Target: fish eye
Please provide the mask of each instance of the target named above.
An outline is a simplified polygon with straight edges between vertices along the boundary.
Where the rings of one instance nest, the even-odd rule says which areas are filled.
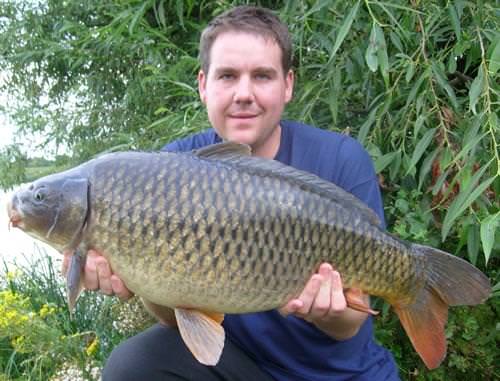
[[[39,191],[34,194],[34,199],[37,201],[42,201],[44,198],[44,194],[41,192]]]

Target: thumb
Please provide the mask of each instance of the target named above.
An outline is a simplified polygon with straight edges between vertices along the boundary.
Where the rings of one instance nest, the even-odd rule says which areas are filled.
[[[303,302],[299,299],[292,299],[285,305],[278,310],[281,315],[285,317],[289,315],[289,314],[293,314],[297,312],[303,305]]]

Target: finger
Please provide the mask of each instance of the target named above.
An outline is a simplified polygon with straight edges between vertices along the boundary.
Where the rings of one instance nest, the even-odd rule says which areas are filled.
[[[61,269],[61,274],[64,276],[66,276],[68,269],[71,256],[73,253],[70,251],[64,251],[63,253],[63,257]]]
[[[99,282],[97,270],[97,264],[96,259],[100,256],[96,251],[90,250],[87,254],[85,266],[84,270],[83,279],[84,287],[89,290],[93,290],[94,291],[99,289]]]
[[[113,291],[111,281],[111,275],[112,275],[110,267],[107,261],[104,257],[99,257],[96,259],[97,275],[99,286],[99,290],[104,294],[108,295],[112,295]]]
[[[117,276],[113,274],[110,279],[112,289],[115,295],[124,301],[130,299],[134,294],[127,288],[126,287],[122,280]]]
[[[331,304],[332,284],[332,276],[333,270],[330,264],[325,263],[320,266],[319,273],[321,275],[322,279],[320,287],[316,296],[310,313],[313,320],[320,319],[324,317],[329,313]]]
[[[343,286],[340,274],[336,271],[333,271],[331,275],[332,286],[331,289],[331,305],[330,314],[336,315],[345,311],[347,307],[346,299],[344,293]]]
[[[320,274],[314,274],[310,279],[299,297],[303,304],[295,313],[300,316],[304,316],[308,315],[310,311],[315,298],[319,290],[321,284],[322,278]]]
[[[291,299],[286,305],[282,307],[278,310],[281,315],[285,316],[296,313],[303,305],[303,302],[299,299]]]

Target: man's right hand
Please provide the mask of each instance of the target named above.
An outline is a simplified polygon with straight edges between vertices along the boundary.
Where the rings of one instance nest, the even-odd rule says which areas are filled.
[[[91,290],[98,290],[104,294],[109,295],[115,295],[123,300],[127,300],[133,296],[133,293],[127,289],[122,280],[117,276],[113,274],[107,260],[99,253],[93,250],[89,250],[87,254],[86,263],[83,275],[83,280],[84,288]],[[65,252],[62,267],[62,271],[63,275],[66,275],[72,253],[73,252]]]

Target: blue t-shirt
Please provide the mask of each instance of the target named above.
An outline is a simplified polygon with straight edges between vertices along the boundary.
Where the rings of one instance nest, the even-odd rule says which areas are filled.
[[[399,380],[397,368],[392,355],[384,348],[375,343],[373,336],[372,317],[368,318],[354,337],[348,340],[336,341],[305,320],[293,316],[283,317],[276,311],[265,312],[237,315],[226,315],[223,324],[230,339],[237,344],[277,381],[342,381],[346,380],[369,381],[388,381]],[[369,155],[356,140],[345,135],[319,129],[292,121],[282,121],[280,146],[275,159],[290,166],[313,173],[336,184],[359,198],[374,210],[384,224],[383,207],[377,178]],[[223,141],[212,128],[203,132],[168,144],[162,149],[169,151],[187,151]]]

